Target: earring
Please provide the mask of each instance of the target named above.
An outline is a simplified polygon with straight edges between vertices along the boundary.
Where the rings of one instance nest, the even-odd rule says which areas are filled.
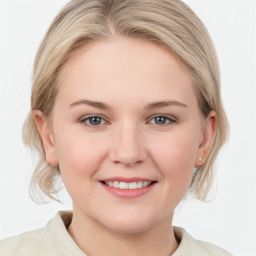
[[[201,156],[198,158],[199,162],[203,161],[202,160],[202,157]]]

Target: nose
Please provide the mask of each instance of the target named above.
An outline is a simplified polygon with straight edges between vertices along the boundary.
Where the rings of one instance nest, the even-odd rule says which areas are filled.
[[[116,164],[121,164],[125,166],[130,166],[137,165],[142,163],[146,160],[148,156],[147,151],[145,145],[145,141],[143,140],[141,132],[138,127],[133,126],[124,124],[115,131],[113,142],[109,155],[112,162]]]

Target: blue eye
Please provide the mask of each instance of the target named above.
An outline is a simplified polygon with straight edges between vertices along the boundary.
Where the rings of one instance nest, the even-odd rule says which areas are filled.
[[[80,122],[85,123],[87,124],[85,125],[93,126],[97,126],[105,124],[106,122],[102,117],[96,116],[92,116],[85,118]]]
[[[156,116],[151,119],[150,122],[151,123],[158,125],[166,125],[171,124],[176,122],[177,121],[173,118],[167,117],[168,116],[158,115],[160,116]]]

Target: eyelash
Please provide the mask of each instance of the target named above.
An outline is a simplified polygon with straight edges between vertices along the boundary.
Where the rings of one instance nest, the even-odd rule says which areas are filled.
[[[108,122],[104,120],[104,118],[98,115],[90,115],[85,117],[79,122],[87,126],[94,127],[95,127],[95,128],[100,126],[105,124],[98,124],[94,125],[86,122],[92,120],[93,118],[97,118],[101,119],[102,122],[102,119],[105,123],[109,123]]]
[[[177,119],[172,116],[161,114],[157,115],[156,115],[152,117],[151,117],[150,121],[151,121],[157,118],[164,118],[167,122],[168,120],[168,123],[162,124],[158,124],[154,123],[154,125],[163,126],[171,125],[177,122]]]
[[[171,125],[177,122],[177,119],[175,117],[167,115],[162,114],[158,114],[150,118],[148,122],[146,123],[150,123],[154,125],[161,126],[166,126]],[[99,127],[106,124],[110,124],[105,120],[103,119],[105,118],[98,115],[90,115],[85,117],[81,120],[79,122],[87,126],[98,128]],[[156,118],[164,118],[167,123],[161,124],[152,123],[149,121],[151,121],[155,119],[156,122]],[[91,119],[91,122],[93,118],[97,118],[100,119],[100,124],[97,124],[87,123],[87,120],[89,123]],[[105,121],[104,122],[102,125],[101,121]]]

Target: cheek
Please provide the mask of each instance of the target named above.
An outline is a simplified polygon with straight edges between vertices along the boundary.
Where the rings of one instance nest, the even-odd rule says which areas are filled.
[[[186,132],[181,132],[179,131],[171,133],[166,136],[161,138],[160,142],[158,137],[158,143],[152,141],[152,148],[154,148],[154,152],[159,156],[157,158],[168,167],[169,166],[182,166],[193,167],[194,165],[195,158],[198,148],[199,141],[198,137],[197,132],[192,132],[191,130]]]
[[[167,137],[162,139],[162,143],[154,143],[154,145],[158,145],[154,149],[154,153],[151,154],[154,155],[155,162],[162,175],[162,176],[166,183],[166,187],[174,193],[178,193],[185,194],[190,185],[194,168],[196,155],[197,151],[198,139],[197,133],[195,131],[195,136],[191,136],[191,129],[190,132],[177,132],[173,133]]]
[[[89,205],[90,199],[95,197],[94,192],[95,192],[94,187],[97,182],[95,179],[95,174],[99,170],[102,159],[105,153],[105,149],[95,140],[93,138],[89,138],[85,136],[79,136],[79,138],[73,135],[73,136],[68,137],[69,132],[63,141],[63,137],[59,139],[57,154],[59,159],[59,163],[61,175],[62,180],[66,189],[74,202],[83,202],[85,199]]]
[[[81,182],[83,178],[87,178],[83,182],[89,181],[90,179],[97,171],[101,162],[105,155],[105,149],[102,143],[99,143],[99,141],[91,136],[84,134],[84,136],[76,136],[74,132],[68,131],[62,131],[56,139],[57,151],[57,155],[61,172],[62,178],[66,186],[75,186]]]

